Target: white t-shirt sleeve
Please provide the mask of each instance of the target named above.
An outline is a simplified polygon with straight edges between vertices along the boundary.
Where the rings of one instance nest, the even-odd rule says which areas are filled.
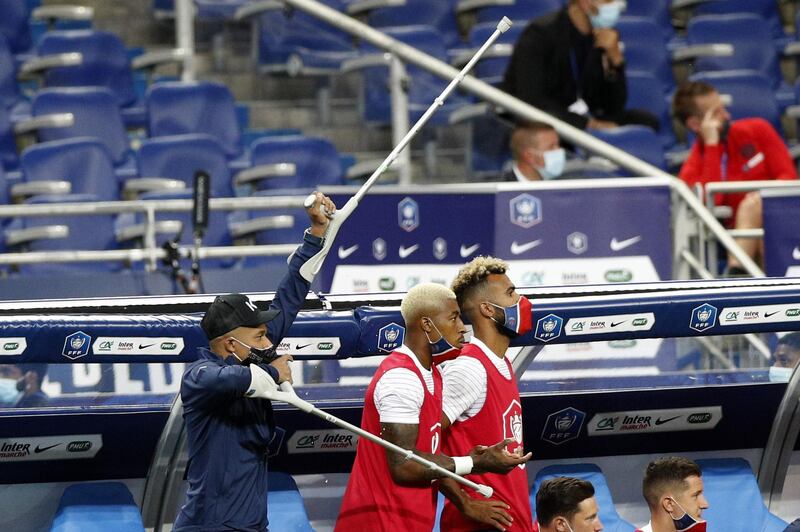
[[[380,422],[385,423],[418,424],[421,410],[424,400],[424,392],[422,383],[417,375],[411,370],[404,368],[395,368],[386,372],[378,381],[375,386],[373,399],[379,414]]]
[[[473,416],[479,412],[485,401],[487,382],[486,370],[479,361],[471,357],[460,357],[447,363],[443,370],[443,412],[452,423]]]

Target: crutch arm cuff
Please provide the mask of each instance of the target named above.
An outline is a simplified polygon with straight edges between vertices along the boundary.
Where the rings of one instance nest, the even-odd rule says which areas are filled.
[[[454,472],[459,475],[466,475],[471,473],[473,468],[474,464],[472,457],[468,456],[460,456],[458,457],[452,457],[454,464]]]

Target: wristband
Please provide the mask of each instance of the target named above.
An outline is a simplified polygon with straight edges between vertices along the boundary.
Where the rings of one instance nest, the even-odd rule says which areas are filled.
[[[474,463],[472,457],[468,456],[461,456],[459,457],[452,457],[454,464],[455,473],[459,475],[465,475],[470,474],[473,468]]]

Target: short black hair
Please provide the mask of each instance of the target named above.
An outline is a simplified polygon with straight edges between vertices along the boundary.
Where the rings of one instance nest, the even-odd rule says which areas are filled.
[[[581,502],[593,496],[595,492],[593,485],[589,481],[571,477],[557,477],[543,481],[536,495],[536,516],[540,526],[548,526],[556,517],[562,516],[569,520],[577,513]]]
[[[648,505],[652,509],[656,508],[660,499],[667,491],[674,490],[676,485],[685,490],[688,486],[686,479],[692,476],[701,477],[702,473],[698,465],[692,460],[682,457],[664,457],[651,462],[646,469],[643,481],[643,495]]]
[[[699,114],[699,109],[696,103],[695,98],[699,96],[704,96],[716,91],[715,87],[707,82],[699,81],[688,81],[679,85],[673,97],[673,102],[672,111],[674,116],[677,117],[681,124],[685,124],[689,117]]]
[[[790,348],[794,350],[800,351],[800,332],[793,332],[783,336],[778,340],[777,345],[785,345]]]

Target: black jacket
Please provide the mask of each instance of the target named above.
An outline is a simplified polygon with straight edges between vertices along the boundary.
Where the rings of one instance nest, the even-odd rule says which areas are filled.
[[[582,81],[580,95],[589,107],[592,116],[599,119],[610,119],[624,110],[627,95],[624,65],[605,73],[602,64],[603,50],[594,47],[592,35],[582,35],[572,23],[565,8],[534,20],[524,30],[516,44],[503,83],[503,90],[579,128],[585,129],[588,119],[567,110],[579,97],[577,78]]]

